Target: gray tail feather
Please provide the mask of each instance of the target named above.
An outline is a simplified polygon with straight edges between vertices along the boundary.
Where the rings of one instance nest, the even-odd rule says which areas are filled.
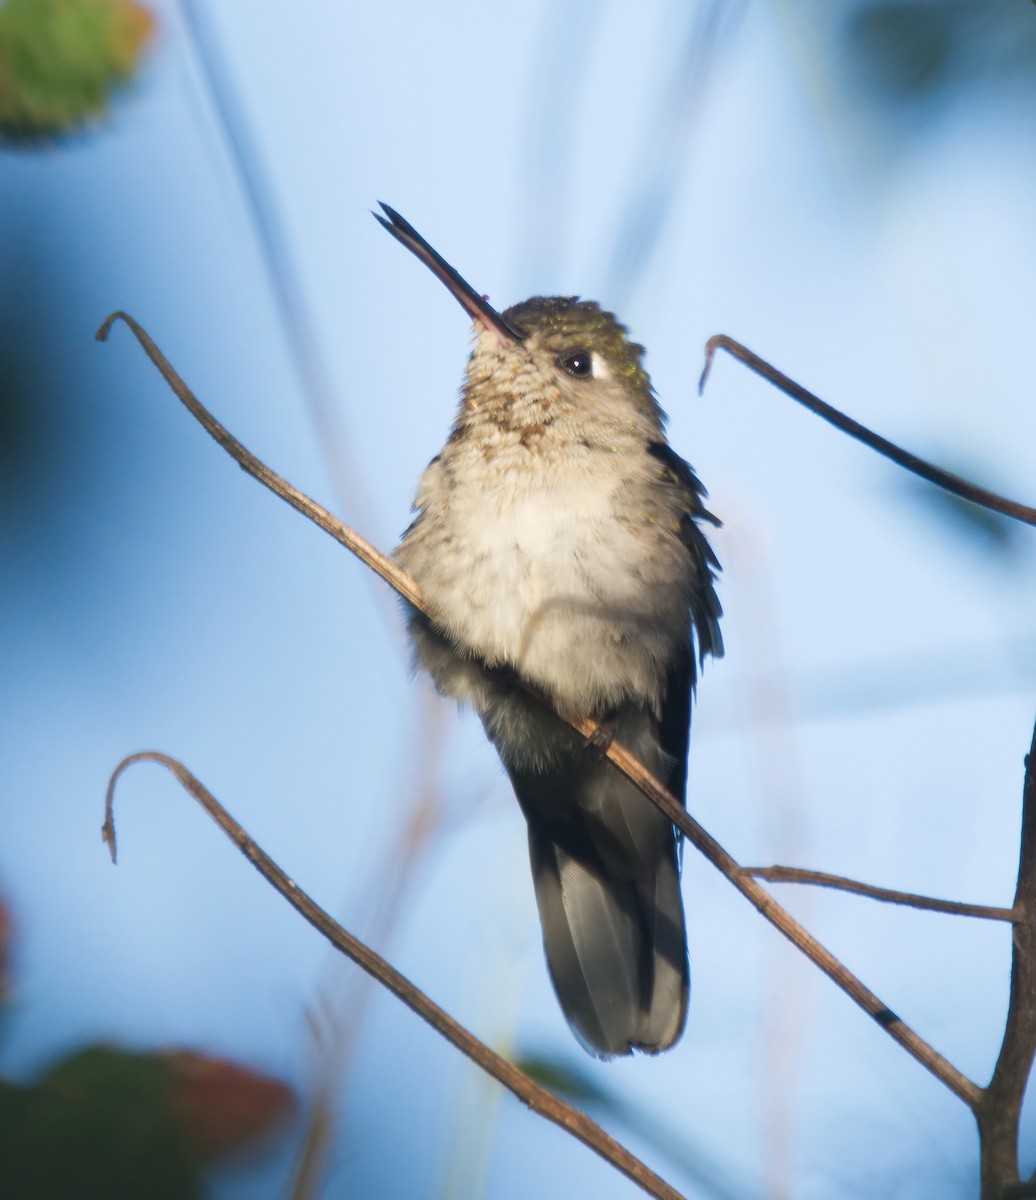
[[[675,847],[661,857],[654,878],[643,880],[619,879],[603,865],[575,858],[530,822],[529,837],[532,870],[549,970],[559,1002],[574,1033],[589,1052],[601,1057],[630,1054],[634,1049],[654,1054],[671,1046],[682,1033],[687,1011],[689,979],[683,909]]]

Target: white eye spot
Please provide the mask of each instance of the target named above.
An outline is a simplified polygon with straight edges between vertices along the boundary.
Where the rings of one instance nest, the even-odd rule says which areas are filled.
[[[595,351],[592,355],[592,373],[594,378],[602,380],[607,380],[612,377],[606,359]]]

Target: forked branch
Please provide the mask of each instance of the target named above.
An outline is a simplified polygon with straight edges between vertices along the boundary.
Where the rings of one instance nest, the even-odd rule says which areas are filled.
[[[1012,966],[1008,1015],[1001,1049],[990,1081],[974,1108],[980,1139],[982,1200],[1000,1200],[1004,1196],[1036,1195],[1036,1188],[1026,1192],[1018,1186],[1018,1141],[1022,1103],[1036,1053],[1036,727],[1027,758],[1023,794],[1018,878],[1014,906],[1017,916],[1013,929]]]
[[[1024,779],[1018,879],[1014,905],[1002,919],[1012,920],[1013,947],[1010,997],[1006,1027],[999,1055],[990,1083],[970,1097],[961,1095],[975,1115],[979,1130],[982,1200],[1019,1200],[1024,1196],[1036,1196],[1036,1180],[1019,1182],[1018,1141],[1022,1104],[1036,1054],[1036,732],[1035,728]],[[726,335],[716,335],[706,345],[706,361],[698,389],[704,388],[716,349],[723,349],[825,420],[911,472],[964,499],[1029,525],[1036,525],[1036,510],[980,487],[911,454],[843,414]],[[970,912],[965,915],[994,916],[994,912]],[[851,880],[834,884],[828,876],[829,886],[846,886]],[[874,895],[883,889],[871,889],[864,894]],[[893,899],[892,893],[875,898]],[[866,884],[853,889],[864,891]]]

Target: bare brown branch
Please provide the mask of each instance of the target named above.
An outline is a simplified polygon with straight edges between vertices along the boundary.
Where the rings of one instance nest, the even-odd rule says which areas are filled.
[[[999,1200],[1024,1200],[1028,1198],[1036,1197],[1036,1181],[1031,1180],[1012,1185],[1008,1185],[1000,1190],[999,1195]]]
[[[740,343],[726,335],[719,334],[710,338],[706,345],[706,359],[699,383],[699,394],[704,388],[717,350],[725,350],[752,370],[835,427],[916,475],[966,500],[1029,525],[1036,525],[1036,509],[1004,497],[934,465],[905,450],[836,409],[785,375]]]
[[[371,948],[345,930],[296,885],[257,844],[195,776],[180,761],[159,752],[146,751],[128,756],[117,766],[109,782],[102,835],[115,861],[116,839],[113,810],[115,788],[120,776],[132,765],[149,761],[167,768],[260,873],[328,941],[379,982],[446,1039],[535,1112],[554,1123],[601,1156],[650,1195],[666,1200],[685,1200],[680,1194],[582,1112],[565,1102],[476,1038]]]
[[[606,755],[684,834],[688,839],[753,905],[760,913],[809,958],[896,1041],[971,1108],[979,1100],[981,1089],[907,1025],[779,904],[770,893],[756,883],[716,840],[696,822],[633,756],[618,744],[613,744]],[[598,728],[590,719],[570,722],[587,737]]]
[[[327,510],[280,477],[249,451],[205,409],[178,375],[143,328],[129,314],[119,311],[110,315],[95,334],[98,341],[107,341],[112,326],[116,320],[122,320],[131,330],[148,356],[181,402],[217,443],[246,471],[286,502],[332,536],[375,571],[402,597],[420,606],[419,594],[413,581],[389,559]]]
[[[1014,907],[1018,915],[1013,930],[1013,950],[1009,1009],[1001,1050],[990,1081],[974,1108],[981,1138],[981,1200],[1001,1200],[1006,1187],[1019,1184],[1018,1161],[1018,1140],[1022,1103],[1036,1052],[1036,727],[1027,759],[1023,792],[1019,868]],[[1014,1189],[1013,1195],[1027,1194]]]
[[[1016,919],[1015,910],[1001,907],[967,904],[963,902],[939,899],[917,894],[879,887],[827,872],[776,865],[769,867],[744,867],[743,872],[747,875],[772,882],[809,884],[844,891],[885,902],[954,915],[1010,922]]]
[[[895,1040],[972,1109],[981,1097],[981,1089],[908,1026],[780,905],[773,896],[752,879],[708,832],[698,824],[635,758],[617,744],[612,744],[605,755],[682,831],[691,843],[746,897],[761,914],[808,957]],[[104,323],[96,336],[105,341],[115,319],[122,319],[128,325],[176,395],[217,442],[247,471],[326,531],[385,579],[396,591],[421,611],[426,611],[415,582],[347,526],[282,479],[247,451],[197,400],[141,327],[124,313],[114,313]],[[598,732],[596,723],[587,718],[570,721],[571,726],[588,738]]]

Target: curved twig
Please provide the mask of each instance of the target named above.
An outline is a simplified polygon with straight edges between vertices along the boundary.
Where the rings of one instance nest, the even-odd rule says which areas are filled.
[[[845,433],[916,475],[972,503],[1032,526],[1036,526],[1036,509],[1004,497],[934,465],[905,450],[836,409],[785,375],[740,343],[726,335],[721,334],[711,337],[706,345],[705,362],[699,382],[699,394],[703,391],[717,350],[724,350],[814,413]]]
[[[1019,919],[1014,909],[946,900],[880,887],[827,872],[776,865],[769,867],[743,867],[744,874],[772,882],[808,884],[844,891],[885,902],[953,915],[1009,922]]]
[[[584,1113],[565,1102],[480,1041],[372,949],[344,929],[291,880],[191,772],[179,761],[160,752],[146,751],[127,756],[116,768],[108,785],[102,836],[115,862],[116,842],[113,808],[115,786],[120,776],[132,765],[149,761],[167,768],[268,882],[329,942],[372,976],[460,1051],[515,1095],[520,1101],[582,1142],[649,1194],[664,1200],[685,1200],[682,1196]]]
[[[978,1104],[983,1090],[908,1026],[776,901],[774,897],[751,878],[729,854],[630,753],[615,742],[606,750],[606,757],[657,806],[760,913],[811,960],[920,1063],[972,1109]],[[252,455],[200,404],[142,328],[123,312],[113,313],[100,328],[96,337],[105,341],[115,319],[123,319],[179,399],[211,435],[247,471],[359,557],[420,611],[427,612],[415,582],[393,563],[342,522],[277,475]],[[588,738],[597,732],[598,725],[587,717],[568,722],[573,728]]]
[[[403,598],[420,607],[420,595],[413,581],[389,559],[327,510],[283,479],[243,446],[195,397],[147,333],[130,315],[117,310],[107,318],[95,334],[98,341],[106,342],[115,321],[122,320],[130,329],[146,353],[180,401],[217,443],[248,473],[290,505],[332,536],[384,579]]]

